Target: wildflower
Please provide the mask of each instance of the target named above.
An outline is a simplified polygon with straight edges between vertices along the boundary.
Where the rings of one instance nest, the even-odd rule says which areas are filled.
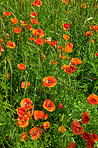
[[[95,142],[97,142],[98,141],[98,137],[96,133],[94,133],[91,135],[91,139]]]
[[[90,119],[90,118],[87,111],[85,111],[84,113],[83,111],[81,122],[84,124],[88,124],[88,123]]]
[[[21,88],[28,89],[26,88],[31,85],[30,84],[29,82],[25,82],[25,81],[21,83]]]
[[[20,116],[22,116],[26,115],[26,111],[25,107],[19,107],[17,110],[17,114]]]
[[[98,30],[98,26],[96,25],[94,25],[93,28],[93,30],[97,32]]]
[[[20,103],[21,107],[23,107],[27,110],[29,110],[33,108],[35,106],[31,104],[33,103],[32,102],[29,98],[25,98],[23,99],[22,99]],[[32,105],[32,106],[31,107],[31,105]]]
[[[66,57],[64,53],[62,53],[63,56],[61,56],[61,52],[60,53],[59,58],[63,59],[67,58]]]
[[[72,72],[77,70],[77,68],[76,64],[74,68],[72,63],[71,65],[63,65],[62,67],[66,73],[72,74]]]
[[[26,26],[28,21],[24,22],[25,21],[20,20],[20,25]]]
[[[65,32],[66,30],[67,32],[67,30],[70,26],[70,24],[68,23],[64,23],[63,27]],[[60,27],[62,28],[62,24]]]
[[[68,2],[68,0],[62,0],[62,2],[67,4]]]
[[[6,74],[5,78],[8,79],[10,78],[11,74],[10,73],[6,73]]]
[[[65,132],[67,129],[66,130],[64,126],[60,126],[58,129],[59,132]]]
[[[45,60],[45,56],[42,52],[41,55],[41,60]]]
[[[1,52],[4,52],[4,49],[2,49],[2,45],[0,43],[0,55],[1,57]]]
[[[48,118],[48,114],[47,113],[43,115],[45,116],[41,119],[47,120],[46,119]]]
[[[91,30],[92,29],[92,25],[91,25],[87,28]]]
[[[73,48],[73,45],[70,41],[67,45],[71,48]]]
[[[47,121],[46,120],[43,124],[43,128],[46,129],[50,127],[50,123]]]
[[[37,28],[36,32],[37,34],[40,38],[44,36],[44,33],[42,29],[41,28]]]
[[[44,43],[43,39],[37,38],[38,39],[34,40],[35,43],[41,45],[41,47]]]
[[[68,57],[68,60],[72,59],[70,58],[72,57]]]
[[[43,103],[43,107],[50,112],[53,112],[55,109],[55,104],[49,99],[45,100]]]
[[[59,103],[59,109],[62,109],[63,107],[62,103]]]
[[[74,148],[75,146],[75,144],[71,141],[69,145],[68,144],[67,148]]]
[[[63,38],[67,40],[66,41],[70,39],[70,37],[65,34],[64,33]]]
[[[3,12],[4,15],[8,17],[7,18],[11,15],[11,12]]]
[[[87,148],[94,148],[94,144],[96,143],[92,140],[87,140],[86,143]]]
[[[10,41],[7,41],[7,47],[10,48],[15,48],[15,46],[16,46],[14,42]]]
[[[65,47],[65,52],[70,53],[72,52],[72,48],[70,48],[67,44]]]
[[[52,60],[51,59],[50,64],[56,65],[57,64],[56,60]]]
[[[14,24],[17,24],[18,23],[18,19],[16,18],[11,18],[11,22]]]
[[[38,127],[36,127],[32,128],[29,132],[29,135],[33,136],[30,138],[33,140],[37,140],[40,136],[40,134],[41,136],[40,131]]]
[[[26,25],[25,28],[26,29],[30,30],[32,27],[31,23],[30,25]]]
[[[83,8],[87,8],[87,4],[86,6],[83,2],[83,4],[81,4],[82,9]]]
[[[18,117],[17,121],[18,119],[17,125],[20,127],[24,128],[24,127],[28,126],[29,122],[27,121],[29,121],[29,117],[26,115],[22,116],[24,117],[18,116]]]
[[[35,0],[33,4],[32,5],[32,6],[36,6],[40,7],[42,5],[42,1],[40,0]]]
[[[83,133],[84,130],[82,126],[81,128],[81,126],[77,120],[75,119],[74,118],[71,126],[72,132],[76,135],[81,135],[79,134]]]
[[[57,46],[57,41],[51,40],[53,41],[48,40],[46,41],[45,42],[45,43],[49,43],[51,45],[49,46],[55,47],[53,46]]]
[[[21,28],[19,27],[15,27],[14,30],[15,34],[16,32],[17,34],[21,32]]]
[[[84,132],[82,134],[82,139],[89,140],[91,140],[91,134],[86,134],[88,133]]]
[[[18,69],[21,70],[25,70],[25,65],[22,63],[21,63],[17,65]]]
[[[94,44],[94,40],[92,39],[89,40],[89,41]]]
[[[32,18],[34,19],[30,19],[31,23],[36,24],[38,24],[39,25],[38,21],[36,20],[38,19]]]
[[[71,63],[75,65],[81,64],[82,62],[80,59],[76,58],[72,58]]]
[[[30,37],[29,40],[33,40],[32,41],[36,39],[34,37]]]
[[[98,96],[94,94],[90,94],[87,99],[88,103],[94,105],[98,104]]]
[[[58,45],[58,51],[63,51],[64,49],[62,46]]]
[[[34,17],[34,19],[37,15],[37,13],[35,12],[31,12],[30,15],[30,17]]]
[[[46,87],[54,87],[57,83],[57,79],[56,81],[55,77],[49,76],[47,78],[46,76],[43,80],[43,85]]]
[[[92,35],[92,31],[88,31],[84,34],[86,37],[90,37]]]
[[[20,141],[23,142],[25,142],[23,141],[27,139],[27,134],[28,133],[24,132],[23,133],[21,136]]]
[[[0,37],[0,42],[4,42],[3,41]]]
[[[95,56],[98,56],[98,53],[95,53]]]
[[[44,112],[42,111],[34,110],[33,116],[34,114],[34,119],[36,120],[40,119],[44,117]]]

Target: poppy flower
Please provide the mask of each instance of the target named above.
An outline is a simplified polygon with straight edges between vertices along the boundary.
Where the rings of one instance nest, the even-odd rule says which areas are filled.
[[[93,30],[97,32],[98,30],[98,26],[96,25],[94,25],[93,28]]]
[[[82,126],[81,128],[81,126],[77,120],[75,119],[74,118],[71,126],[72,131],[75,135],[79,135],[83,133],[84,130]]]
[[[18,19],[16,18],[11,18],[11,22],[14,24],[17,24],[18,23]]]
[[[42,1],[40,0],[35,0],[33,4],[32,5],[32,6],[36,6],[40,7],[42,5]]]
[[[62,103],[59,103],[59,109],[62,109],[63,107]]]
[[[92,39],[89,40],[89,41],[94,44],[94,40]]]
[[[73,48],[73,44],[70,42],[66,44],[71,48]]]
[[[50,64],[56,65],[57,64],[56,60],[52,60],[51,59]]]
[[[34,116],[35,121],[36,120],[40,119],[44,117],[44,112],[42,111],[34,110],[33,114]]]
[[[63,28],[64,26],[64,31],[68,31],[67,30],[70,26],[70,24],[68,23],[64,23]],[[62,24],[61,27],[62,29]]]
[[[22,63],[21,63],[17,65],[18,69],[21,70],[25,70],[25,65]]]
[[[59,132],[65,132],[67,129],[66,130],[64,126],[60,126],[58,129]]]
[[[29,110],[33,108],[35,106],[31,104],[33,103],[32,102],[29,98],[25,98],[23,99],[22,99],[20,103],[21,107],[23,107],[27,110]],[[31,107],[31,105],[32,105],[32,106]]]
[[[48,40],[46,41],[45,42],[45,43],[49,43],[50,45],[50,46],[54,47],[57,46],[57,41],[51,40],[53,41]]]
[[[0,55],[1,57],[1,52],[4,52],[4,49],[2,49],[2,45],[0,43]]]
[[[63,52],[61,56],[61,51],[59,57],[59,58],[64,59],[66,58],[65,54]]]
[[[31,85],[30,84],[29,82],[25,82],[25,81],[21,83],[21,88],[28,89],[26,88]]]
[[[63,38],[67,40],[65,41],[67,41],[71,38],[65,34],[64,33]]]
[[[43,85],[46,87],[53,87],[57,84],[57,80],[54,78],[56,77],[48,76],[44,78],[43,81]]]
[[[4,15],[8,17],[7,18],[11,15],[11,12],[3,12]]]
[[[48,114],[47,113],[45,114],[44,115],[42,119],[46,120],[48,118]]]
[[[67,4],[68,2],[68,0],[62,0],[62,2]]]
[[[20,25],[26,26],[28,21],[24,22],[25,21],[20,20]]]
[[[19,27],[15,27],[14,30],[15,33],[19,34],[21,32],[21,28]]]
[[[31,23],[36,24],[40,25],[39,24],[41,23],[38,23],[37,19],[33,18],[34,19],[30,19]]]
[[[64,49],[62,46],[58,45],[58,51],[63,51]]]
[[[89,140],[91,140],[91,134],[86,134],[88,133],[84,132],[82,134],[82,139]]]
[[[98,96],[94,94],[90,94],[87,99],[88,103],[94,105],[98,104]]]
[[[43,104],[43,108],[44,108],[50,112],[53,112],[55,109],[55,104],[49,99],[48,99],[44,101]]]
[[[81,64],[82,62],[80,59],[76,58],[72,58],[71,63],[75,65]]]
[[[31,12],[30,15],[30,17],[34,17],[34,19],[37,15],[37,13],[35,12]]]
[[[4,42],[3,41],[0,37],[0,42]]]
[[[50,127],[50,123],[47,121],[46,120],[43,124],[43,128],[46,129]]]
[[[68,57],[68,60],[72,59],[70,58],[72,57]]]
[[[96,133],[94,133],[91,135],[91,139],[95,142],[97,142],[98,141],[98,137]]]
[[[45,60],[45,56],[42,52],[41,55],[41,60]]]
[[[40,136],[40,134],[41,136],[40,131],[38,127],[36,127],[32,128],[29,132],[29,135],[33,136],[30,138],[33,140],[37,140]]]
[[[68,144],[67,148],[74,148],[75,146],[75,144],[71,141],[69,145]]]
[[[23,142],[25,142],[23,141],[27,139],[27,134],[28,133],[24,132],[23,133],[21,136],[20,141]]]
[[[33,35],[36,36],[38,35],[38,33],[36,29],[31,28],[30,30],[31,30]]]
[[[41,28],[37,28],[36,32],[37,34],[40,38],[44,37],[44,33],[42,29]]]
[[[32,41],[36,39],[34,37],[30,37],[29,40],[29,41],[32,40]]]
[[[92,35],[92,31],[88,31],[84,34],[86,37],[90,37]]]
[[[87,8],[87,4],[86,6],[83,2],[83,4],[81,4],[82,9],[83,8]]]
[[[62,67],[66,73],[72,74],[72,72],[77,70],[77,68],[76,64],[74,68],[73,65],[74,64],[69,64],[71,65],[63,65]]]
[[[26,29],[31,30],[32,27],[31,23],[30,25],[26,25],[25,28]]]
[[[88,123],[90,119],[90,118],[87,111],[85,111],[84,113],[83,111],[81,122],[84,124],[88,124]]]
[[[17,110],[17,114],[20,116],[22,116],[26,115],[26,111],[25,107],[19,107]]]
[[[95,56],[98,56],[98,53],[95,53]]]
[[[14,42],[10,41],[7,41],[7,47],[10,48],[15,48],[15,46],[16,46]]]
[[[87,140],[86,143],[87,148],[94,148],[94,144],[96,143],[92,140]]]
[[[41,47],[44,43],[43,39],[37,38],[38,39],[34,40],[35,43],[41,45]]]
[[[92,29],[92,25],[91,25],[87,28],[91,30]]]
[[[6,73],[6,74],[5,78],[8,79],[10,78],[11,74],[10,73]]]
[[[67,44],[65,47],[65,52],[70,53],[73,51],[72,48],[70,48]]]
[[[18,120],[17,124],[18,126],[23,128],[27,126],[28,126],[29,122],[27,121],[29,121],[29,117],[26,115],[25,114],[22,118],[22,116],[18,116],[18,117],[17,121]]]

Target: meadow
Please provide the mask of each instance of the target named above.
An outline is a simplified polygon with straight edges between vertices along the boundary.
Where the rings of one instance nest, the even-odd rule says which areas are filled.
[[[97,0],[23,0],[0,0],[0,74],[0,144],[0,148],[78,148],[98,148],[98,5]]]

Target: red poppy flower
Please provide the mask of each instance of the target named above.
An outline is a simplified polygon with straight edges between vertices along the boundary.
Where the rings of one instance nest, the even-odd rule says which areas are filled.
[[[70,26],[70,24],[68,23],[64,23],[64,27],[63,25],[64,29],[64,31],[68,31],[67,30]],[[62,24],[61,27],[62,29]]]
[[[42,29],[41,28],[37,28],[36,32],[39,37],[42,38],[44,35],[44,33]]]
[[[46,87],[54,87],[57,83],[57,79],[56,81],[55,77],[49,76],[47,78],[46,76],[43,80],[43,85]]]
[[[8,17],[7,18],[11,15],[11,12],[3,12],[4,15]]]
[[[91,135],[91,139],[95,142],[98,141],[98,137],[96,133],[94,133]]]
[[[46,120],[48,118],[48,114],[47,113],[45,114],[44,115],[42,119]]]
[[[58,129],[59,132],[65,132],[67,129],[66,130],[64,126],[60,126]]]
[[[31,30],[32,27],[31,23],[30,25],[26,25],[25,28],[26,29]]]
[[[26,88],[31,85],[30,84],[29,82],[25,82],[25,81],[21,83],[21,88],[28,89]]]
[[[43,128],[46,129],[50,127],[50,123],[47,121],[46,120],[43,124]]]
[[[86,37],[90,37],[92,35],[92,31],[88,31],[84,34]]]
[[[27,121],[29,121],[29,117],[26,115],[22,116],[24,117],[19,116],[17,120],[18,120],[17,124],[19,127],[23,127],[23,128],[27,126],[28,126],[29,122]]]
[[[92,25],[91,25],[87,28],[91,30],[92,29]]]
[[[17,24],[18,23],[18,19],[16,18],[11,18],[11,22],[14,24]]]
[[[15,33],[19,34],[21,32],[21,28],[19,27],[15,27],[14,30]]]
[[[34,17],[34,19],[37,15],[37,13],[35,12],[31,12],[30,15],[30,17]]]
[[[17,110],[17,114],[20,116],[22,116],[26,115],[26,111],[25,107],[19,107]]]
[[[55,104],[49,99],[45,100],[43,103],[43,107],[50,112],[53,112],[55,109]]]
[[[44,43],[43,39],[37,38],[38,39],[34,40],[35,43],[41,45],[41,47]]]
[[[62,0],[62,2],[67,4],[68,2],[68,0]]]
[[[98,26],[96,25],[94,25],[93,28],[93,30],[97,32],[98,30]]]
[[[41,133],[38,127],[36,127],[32,128],[29,132],[29,135],[32,135],[31,139],[34,140],[36,140],[40,137]]]
[[[77,66],[76,65],[72,66],[74,65],[72,64],[68,65],[63,65],[62,67],[66,73],[72,74],[73,72],[77,70]],[[75,66],[75,67],[74,68],[74,66]]]
[[[24,132],[23,133],[21,136],[20,141],[23,142],[25,142],[23,141],[27,139],[27,134],[28,133]]]
[[[35,19],[30,19],[31,23],[36,24],[40,25],[39,24],[41,23],[38,23],[37,19],[33,18]]]
[[[87,140],[86,143],[87,148],[94,148],[94,144],[96,143],[92,140]]]
[[[26,109],[27,110],[29,110],[33,108],[35,106],[31,104],[33,103],[32,102],[29,98],[25,98],[21,100],[20,105]],[[31,105],[32,105],[32,106],[31,107]]]
[[[44,117],[44,112],[42,111],[34,110],[33,114],[34,116],[35,121],[36,120],[40,119]]]
[[[77,65],[82,63],[82,61],[80,59],[76,58],[72,58],[72,61],[71,59],[72,64]]]
[[[59,103],[59,109],[62,109],[63,107],[62,103]]]
[[[74,148],[75,146],[75,144],[71,141],[69,145],[68,144],[67,148]]]
[[[86,134],[88,133],[84,132],[82,134],[82,139],[89,140],[91,140],[91,134]]]
[[[11,74],[10,73],[6,73],[6,74],[5,78],[8,79],[10,78]]]
[[[65,41],[67,41],[71,38],[65,34],[64,33],[63,38],[67,40]]]
[[[25,65],[22,63],[21,63],[17,65],[18,69],[21,70],[25,70]]]
[[[82,126],[81,128],[81,126],[77,120],[75,119],[74,118],[71,126],[72,132],[76,135],[81,135],[79,134],[83,133],[84,130]]]
[[[36,6],[40,7],[42,5],[42,1],[40,0],[35,0],[33,4],[32,5],[32,6]]]
[[[94,105],[98,104],[98,96],[94,94],[90,94],[87,99],[88,103]]]
[[[11,41],[7,41],[7,47],[11,48],[15,48],[15,46],[16,46],[14,42]]]
[[[98,56],[98,53],[95,53],[95,56]]]
[[[88,124],[88,123],[90,119],[90,118],[87,111],[85,111],[84,113],[83,111],[81,122],[84,124]]]

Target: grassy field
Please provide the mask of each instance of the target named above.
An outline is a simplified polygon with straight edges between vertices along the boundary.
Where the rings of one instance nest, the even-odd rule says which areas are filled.
[[[0,3],[0,73],[0,138],[0,147],[3,148],[72,148],[98,148],[98,72],[98,5],[97,0],[49,0],[51,1],[45,0],[7,0],[5,1],[1,0]]]

